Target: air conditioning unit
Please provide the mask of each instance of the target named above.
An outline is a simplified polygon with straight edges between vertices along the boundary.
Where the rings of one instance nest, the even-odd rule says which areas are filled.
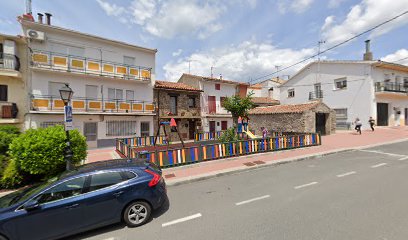
[[[31,39],[42,41],[46,40],[45,39],[45,33],[43,32],[38,31],[30,29],[28,29],[26,33],[26,37],[30,38]]]

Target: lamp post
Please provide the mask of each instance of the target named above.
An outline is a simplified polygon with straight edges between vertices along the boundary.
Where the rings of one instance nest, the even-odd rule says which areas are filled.
[[[67,83],[59,90],[60,94],[60,95],[65,107],[64,109],[65,117],[65,122],[67,122],[67,115],[66,117],[67,109],[68,107],[74,92],[72,90]],[[69,132],[69,131],[65,125],[66,138],[66,142],[65,153],[64,157],[66,162],[66,170],[70,171],[71,169],[72,171],[72,161],[73,153],[71,147]]]

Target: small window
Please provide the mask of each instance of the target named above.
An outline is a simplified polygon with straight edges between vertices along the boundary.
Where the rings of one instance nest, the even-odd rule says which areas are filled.
[[[137,121],[116,120],[115,120],[111,121],[107,121],[106,124],[106,136],[125,136],[134,135],[137,128]]]
[[[220,84],[215,84],[215,90],[220,90]]]
[[[336,79],[334,80],[335,88],[336,90],[345,89],[347,88],[347,80],[346,78],[342,78],[340,79]]]
[[[108,173],[104,173],[96,174],[91,176],[91,181],[89,191],[93,191],[104,188],[109,187],[113,185],[117,184],[123,181],[123,179],[120,173],[121,172],[106,172]]]
[[[80,195],[80,194],[84,193],[84,188],[85,178],[87,177],[81,177],[66,181],[48,190],[37,197],[37,201],[41,204],[55,201],[71,197]]]
[[[226,98],[227,97],[220,97],[220,106],[223,107],[224,107],[224,102]]]
[[[8,101],[8,86],[6,85],[0,85],[0,101]]]
[[[295,97],[295,90],[293,89],[289,89],[288,92],[288,98],[292,98]]]
[[[195,108],[196,107],[195,98],[194,96],[189,96],[188,103],[189,108]]]
[[[129,101],[133,101],[134,99],[134,91],[130,90],[126,90],[126,100]]]
[[[127,65],[131,66],[135,65],[135,58],[133,57],[128,56],[124,56],[124,64]]]
[[[172,115],[177,115],[177,96],[170,96],[170,111]]]
[[[348,115],[347,117],[347,108],[342,108],[338,109],[334,109],[336,113],[336,119],[347,119]]]
[[[140,129],[141,127],[140,133],[142,137],[146,136],[150,136],[150,122],[141,122],[140,125]]]
[[[132,172],[128,171],[123,172],[121,173],[122,175],[123,180],[128,180],[136,177],[136,174]]]

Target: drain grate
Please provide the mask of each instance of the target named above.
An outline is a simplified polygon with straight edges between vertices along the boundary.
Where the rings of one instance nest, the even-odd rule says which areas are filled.
[[[173,174],[168,174],[164,176],[166,179],[175,177],[176,175],[172,173]]]
[[[251,162],[247,162],[245,163],[242,164],[249,167],[251,166],[254,166],[255,164]]]
[[[266,164],[264,163],[266,162],[262,161],[257,160],[257,161],[252,162],[259,165],[260,164]]]

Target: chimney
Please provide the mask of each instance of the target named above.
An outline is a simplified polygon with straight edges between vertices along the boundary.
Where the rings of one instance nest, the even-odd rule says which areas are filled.
[[[369,61],[373,60],[373,54],[374,53],[370,52],[370,40],[366,40],[365,43],[366,50],[363,56],[363,60],[365,61]]]
[[[47,25],[51,25],[51,18],[52,14],[49,13],[45,13],[47,22]]]
[[[43,17],[44,15],[40,13],[37,13],[38,17],[38,23],[43,24]]]
[[[222,74],[220,74],[220,80],[222,80]]]

